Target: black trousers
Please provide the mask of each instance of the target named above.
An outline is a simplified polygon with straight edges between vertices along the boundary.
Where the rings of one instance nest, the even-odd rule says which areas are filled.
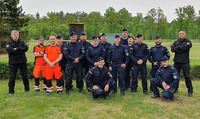
[[[23,78],[23,82],[25,91],[29,91],[30,90],[29,87],[29,81],[27,77],[27,65],[26,63],[23,63],[19,64],[9,65],[10,75],[9,84],[8,82],[9,89],[9,93],[14,93],[15,81],[18,69],[19,67],[22,76]]]
[[[179,63],[175,62],[174,65],[174,66],[179,74],[180,76],[180,72],[182,68],[184,74],[186,86],[188,89],[188,93],[193,93],[193,88],[190,75],[190,67],[189,63]],[[177,86],[177,90],[178,88],[180,86]]]

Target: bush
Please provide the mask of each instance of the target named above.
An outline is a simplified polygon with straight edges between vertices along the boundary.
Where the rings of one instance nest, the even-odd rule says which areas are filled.
[[[9,67],[8,63],[2,62],[0,62],[0,70],[1,68],[0,73],[0,79],[8,79],[9,77]],[[198,65],[196,66],[191,66],[190,75],[191,73],[191,78],[194,79],[199,79],[200,77],[200,64],[198,67]],[[34,63],[30,62],[27,63],[28,74],[27,74],[29,79],[33,79],[34,77],[33,75]],[[151,69],[151,65],[148,65],[147,68],[148,72],[147,77],[149,80],[151,77],[150,71]],[[22,79],[19,69],[17,75],[16,79]],[[181,78],[184,78],[182,71],[181,73]],[[139,78],[141,78],[140,75]],[[73,76],[74,78],[74,75]]]

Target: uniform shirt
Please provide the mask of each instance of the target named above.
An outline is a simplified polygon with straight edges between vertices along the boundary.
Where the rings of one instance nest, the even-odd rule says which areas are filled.
[[[169,65],[170,66],[166,67],[161,66],[158,70],[155,75],[156,79],[160,81],[160,84],[164,83],[162,82],[165,81],[170,87],[171,88],[177,86],[179,82],[180,78],[179,74],[178,76],[177,70],[173,67]]]
[[[47,55],[47,59],[51,62],[52,62],[56,61],[59,57],[59,54],[62,54],[62,51],[60,46],[57,45],[53,46],[49,45],[45,47],[44,54],[45,54]],[[58,64],[57,62],[55,65]]]
[[[34,64],[39,66],[47,64],[46,63],[46,61],[45,61],[43,56],[39,56],[35,57],[35,63]],[[33,53],[36,52],[43,52],[44,53],[45,46],[41,47],[39,46],[41,45],[38,45],[33,48]]]
[[[106,53],[104,48],[101,46],[93,47],[95,46],[90,46],[87,51],[86,53],[86,57],[89,63],[92,65],[96,62],[97,62],[99,57],[101,57],[105,58]]]
[[[28,52],[28,46],[26,45],[24,41],[20,40],[19,40],[16,42],[11,39],[11,40],[8,41],[6,45],[6,49],[8,53],[9,57],[9,64],[16,64],[25,63],[27,60],[25,53],[27,50]],[[13,50],[13,48],[17,48],[17,50]]]
[[[143,64],[146,64],[146,62],[149,57],[149,50],[147,44],[143,43],[140,44],[140,46],[137,42],[135,43],[131,46],[129,51],[130,57],[134,64],[138,64],[137,63],[139,59],[143,60]]]
[[[99,44],[99,46],[103,46],[104,50],[105,48],[106,53],[105,60],[107,60],[108,56],[108,52],[111,45],[111,44],[107,42],[106,41],[104,45],[101,41]]]
[[[83,46],[80,42],[76,42],[74,43],[70,42],[70,43],[66,45],[64,52],[64,55],[67,59],[67,61],[72,62],[76,59],[74,58],[78,58],[79,56],[79,61],[80,61],[84,58],[85,54],[85,51]]]
[[[94,85],[97,85],[102,87],[106,85],[106,84],[110,85],[110,84],[113,80],[113,78],[111,74],[105,66],[102,68],[102,69],[97,66],[92,68],[91,68],[87,74],[86,73],[85,79],[88,86],[92,88]]]
[[[153,47],[151,47],[149,51],[149,56],[150,54],[149,59],[149,60],[153,65],[155,61],[156,62],[161,62],[161,58],[166,56],[166,58],[167,56],[169,60],[170,56],[169,52],[167,48],[163,46],[158,47],[156,46]]]
[[[192,44],[190,40],[185,38],[186,39],[180,40],[180,39],[175,41],[171,47],[171,51],[174,52],[175,52],[174,61],[174,62],[181,63],[188,63],[190,62],[189,55],[190,48],[192,47]]]
[[[129,61],[128,65],[131,65],[131,67],[133,63],[132,62],[130,59],[130,55],[127,57],[129,57]],[[129,53],[130,51],[131,46],[127,45],[126,48],[128,51]]]
[[[63,66],[67,64],[67,60],[64,56],[64,53],[63,56],[59,63],[61,67],[62,66]],[[66,44],[63,44],[60,46],[63,54],[64,51],[64,48]]]
[[[80,42],[83,46],[85,51],[87,51],[87,49],[91,46],[92,46],[90,42],[86,41],[87,42],[83,43],[80,41]],[[88,62],[86,57],[85,55],[83,59],[82,60],[83,65],[85,62],[87,65]]]
[[[129,54],[128,51],[124,45],[120,44],[118,45],[120,46],[116,46],[114,43],[111,47],[110,45],[108,56],[108,62],[110,67],[111,65],[111,63],[118,62],[125,63],[127,65],[129,61],[129,57],[128,59]]]
[[[120,42],[121,44],[126,46],[127,44],[128,46],[128,37],[125,39],[121,38]]]

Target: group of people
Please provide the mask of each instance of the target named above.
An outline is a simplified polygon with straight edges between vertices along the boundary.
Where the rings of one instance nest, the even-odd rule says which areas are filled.
[[[126,91],[131,90],[131,94],[135,95],[138,91],[138,75],[141,74],[142,82],[143,94],[148,94],[151,92],[155,93],[151,98],[156,98],[160,97],[158,87],[162,88],[163,90],[162,96],[166,99],[174,100],[174,93],[178,91],[178,87],[180,79],[180,70],[183,69],[186,85],[188,89],[188,96],[193,96],[193,89],[190,76],[189,52],[192,45],[191,41],[187,39],[185,31],[179,31],[179,39],[175,41],[171,47],[171,51],[175,52],[174,63],[174,67],[169,64],[170,53],[167,48],[161,45],[162,40],[157,35],[155,42],[155,46],[149,49],[147,44],[143,43],[143,34],[138,33],[134,42],[134,37],[128,35],[127,29],[122,29],[122,39],[119,35],[115,35],[113,44],[108,43],[106,34],[102,32],[100,39],[93,35],[91,43],[87,41],[87,36],[83,31],[80,35],[80,41],[78,41],[77,35],[74,31],[70,33],[70,38],[71,42],[63,45],[63,40],[61,35],[56,36],[52,35],[49,38],[50,45],[46,46],[44,44],[45,40],[44,37],[39,37],[38,41],[38,45],[34,47],[33,52],[35,56],[35,64],[33,74],[35,79],[34,89],[36,94],[40,91],[39,82],[41,74],[43,78],[43,88],[49,96],[52,93],[53,87],[52,81],[54,77],[57,83],[56,84],[57,93],[61,95],[65,86],[66,92],[64,93],[68,96],[73,89],[72,80],[74,70],[76,77],[76,89],[83,94],[87,93],[83,89],[85,79],[87,90],[91,92],[93,99],[100,97],[107,99],[108,93],[117,93],[117,89],[120,88],[120,95],[124,96]],[[10,71],[9,88],[9,95],[13,96],[14,94],[15,79],[18,68],[20,69],[23,79],[26,93],[30,91],[29,86],[29,82],[27,76],[27,72],[26,57],[25,53],[28,49],[28,45],[21,40],[19,40],[19,32],[14,29],[11,33],[11,40],[7,42],[6,46],[9,56],[9,67]],[[146,80],[147,73],[147,67],[146,65],[148,59],[152,63],[150,85],[150,89],[148,92],[147,79]],[[84,70],[86,74],[82,74]]]

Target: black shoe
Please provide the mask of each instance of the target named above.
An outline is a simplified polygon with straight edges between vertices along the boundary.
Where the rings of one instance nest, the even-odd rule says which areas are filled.
[[[128,91],[129,89],[130,88],[126,88],[125,91]]]
[[[173,96],[173,97],[169,99],[172,101],[176,98]]]
[[[47,88],[43,88],[43,89],[46,93],[47,89]]]
[[[30,93],[30,90],[26,90],[25,92]]]
[[[66,90],[66,91],[65,95],[68,96],[69,94],[69,90]]]
[[[152,91],[151,89],[148,93],[150,93],[148,94],[152,93]]]
[[[107,97],[102,97],[106,100],[110,99],[106,96]]]
[[[188,93],[188,97],[193,97],[193,93]]]
[[[174,93],[177,93],[178,91],[178,89],[176,89]]]
[[[74,91],[72,88],[68,90],[73,91]]]
[[[135,95],[137,93],[135,92],[131,92],[132,95]]]
[[[79,91],[81,89],[77,88],[76,87],[76,91]]]
[[[83,94],[87,94],[86,93],[83,89],[79,89],[79,92]]]
[[[118,91],[113,91],[113,90],[109,93],[114,94],[118,93],[116,92]]]
[[[57,94],[62,95],[62,91],[57,91]]]
[[[156,99],[154,98],[159,98],[161,96],[159,95],[154,95],[150,98]]]
[[[147,92],[143,92],[143,94],[147,95],[150,94],[146,91]]]
[[[125,96],[125,92],[121,92],[121,96]]]
[[[9,93],[9,96],[14,96],[14,93]]]
[[[47,96],[52,95],[50,94],[52,93],[47,91],[47,95],[46,93]]]

